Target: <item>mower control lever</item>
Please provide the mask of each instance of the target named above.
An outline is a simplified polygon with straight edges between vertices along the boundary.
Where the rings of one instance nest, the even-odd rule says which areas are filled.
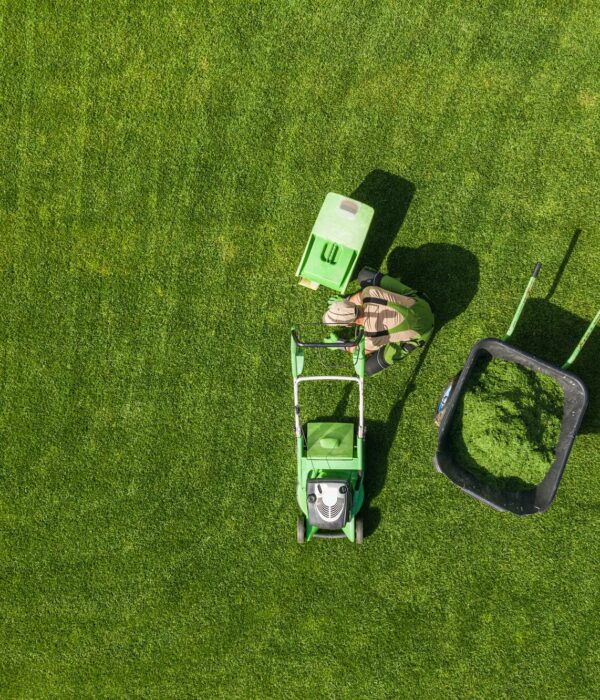
[[[299,347],[308,348],[352,348],[357,347],[362,339],[364,331],[360,329],[357,334],[356,338],[354,340],[346,341],[338,341],[330,343],[322,342],[309,342],[301,341],[296,330],[292,330],[292,336],[296,345]]]

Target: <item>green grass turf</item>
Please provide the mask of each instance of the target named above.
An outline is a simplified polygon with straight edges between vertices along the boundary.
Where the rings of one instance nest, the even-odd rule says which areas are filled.
[[[432,419],[437,397],[478,338],[503,334],[536,259],[545,266],[514,342],[560,363],[600,301],[598,164],[600,8],[596,2],[345,2],[67,3],[2,1],[0,15],[0,694],[4,697],[478,698],[519,697],[594,698],[600,696],[600,469],[599,331],[595,333],[574,368],[590,388],[590,407],[553,507],[541,517],[501,515],[467,497],[431,467],[437,438]],[[295,471],[288,331],[291,320],[318,321],[328,294],[297,288],[293,274],[322,200],[329,190],[359,196],[378,211],[364,258],[426,291],[437,305],[439,328],[429,349],[368,382],[366,397],[369,428],[367,540],[361,549],[341,542],[295,545]],[[354,413],[353,397],[316,387],[306,398],[305,415]]]

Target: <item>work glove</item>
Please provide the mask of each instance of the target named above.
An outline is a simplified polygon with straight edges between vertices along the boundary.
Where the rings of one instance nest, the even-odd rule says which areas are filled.
[[[340,294],[329,297],[327,301],[329,307],[330,306],[336,302],[343,301],[347,298]]]
[[[331,331],[328,336],[324,338],[323,342],[326,343],[332,343],[337,342],[340,340],[335,332]],[[333,350],[338,349],[334,347],[330,347],[327,349],[331,349]]]

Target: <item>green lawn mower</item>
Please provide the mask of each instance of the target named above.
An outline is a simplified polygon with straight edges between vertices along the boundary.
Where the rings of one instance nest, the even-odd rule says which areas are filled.
[[[345,538],[358,544],[363,543],[363,520],[357,516],[364,502],[364,465],[365,443],[364,399],[365,356],[363,330],[358,328],[353,340],[338,340],[334,342],[302,342],[296,329],[291,330],[291,358],[294,390],[295,432],[297,451],[297,500],[302,513],[297,522],[297,542],[301,543],[320,538],[326,539]],[[348,381],[357,383],[359,392],[359,413],[358,424],[331,421],[309,422],[304,430],[300,415],[299,394],[300,384],[315,381]],[[302,376],[305,350],[310,348],[353,349],[351,354],[356,376],[325,375],[317,376]]]

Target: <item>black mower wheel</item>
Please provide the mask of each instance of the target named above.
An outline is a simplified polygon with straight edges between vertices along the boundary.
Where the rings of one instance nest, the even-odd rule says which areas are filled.
[[[363,521],[362,517],[356,519],[355,526],[355,544],[363,544],[364,538],[364,532]]]
[[[298,544],[305,544],[306,529],[306,525],[304,516],[298,516],[297,521],[297,540]]]

